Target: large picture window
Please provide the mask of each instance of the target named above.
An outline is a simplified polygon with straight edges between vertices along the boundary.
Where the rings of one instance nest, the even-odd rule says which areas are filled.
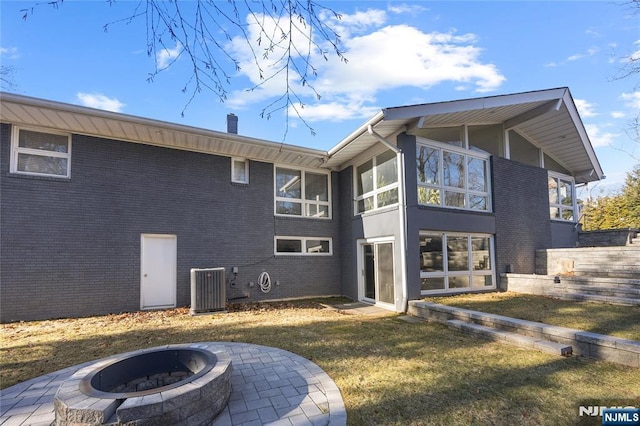
[[[571,177],[549,172],[548,177],[549,204],[550,206],[550,218],[555,220],[576,221],[575,208],[575,183]]]
[[[495,288],[493,258],[493,239],[491,235],[473,234],[451,234],[423,231],[420,235],[420,267],[421,289],[422,294],[442,292],[469,291]]]
[[[396,204],[398,203],[398,170],[396,153],[390,150],[374,157],[356,168],[356,205],[355,210],[357,214]]]
[[[330,218],[330,210],[329,174],[282,167],[275,167],[275,213],[278,215],[286,215],[319,218]]]
[[[71,143],[71,138],[70,134],[15,127],[12,138],[11,164],[10,169],[12,173],[66,178],[70,177]]]
[[[491,207],[490,199],[488,154],[435,143],[430,143],[425,139],[419,138],[416,157],[418,192],[418,204],[471,210],[490,211]]]

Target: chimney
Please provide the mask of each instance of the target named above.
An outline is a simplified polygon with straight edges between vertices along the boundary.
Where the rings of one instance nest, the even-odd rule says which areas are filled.
[[[235,114],[231,113],[230,113],[228,114],[227,115],[227,133],[238,134],[238,118]]]

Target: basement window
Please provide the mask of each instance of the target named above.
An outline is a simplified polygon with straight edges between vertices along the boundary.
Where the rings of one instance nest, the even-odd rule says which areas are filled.
[[[275,255],[332,255],[332,238],[312,237],[285,237],[275,236]]]
[[[12,144],[10,168],[11,173],[39,176],[70,178],[71,144],[71,134],[53,131],[19,127],[14,127],[12,137]]]

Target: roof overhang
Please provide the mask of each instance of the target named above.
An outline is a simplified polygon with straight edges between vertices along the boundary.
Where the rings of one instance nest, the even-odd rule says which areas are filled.
[[[568,170],[575,177],[577,182],[587,182],[602,179],[604,175],[568,88],[559,88],[546,90],[463,100],[388,108],[384,109],[347,137],[329,152],[328,166],[342,168],[349,160],[377,143],[380,136],[386,138],[403,131],[411,132],[421,128],[465,125],[478,125],[501,124],[507,130],[515,130]]]
[[[314,168],[323,167],[328,154],[324,151],[252,138],[230,133],[221,132],[155,120],[118,113],[6,93],[0,93],[1,106],[0,111],[0,121],[19,125],[43,127],[73,133],[177,149],[235,157],[240,157],[260,161]]]

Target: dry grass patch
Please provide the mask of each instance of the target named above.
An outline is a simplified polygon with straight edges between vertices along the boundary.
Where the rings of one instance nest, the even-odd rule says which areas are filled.
[[[426,301],[532,321],[542,322],[548,324],[566,327],[640,341],[640,306],[622,306],[591,302],[584,302],[561,300],[543,296],[531,295],[512,292],[497,292],[495,293],[473,294],[425,298]]]
[[[249,305],[239,311],[218,315],[190,317],[186,309],[2,325],[0,347],[2,387],[66,367],[117,353],[164,344],[210,341],[237,341],[278,347],[296,353],[317,363],[335,380],[343,396],[350,425],[497,424],[575,424],[579,404],[586,399],[635,398],[640,402],[640,375],[637,370],[613,364],[576,358],[567,359],[466,336],[434,323],[406,323],[393,314],[369,315],[346,315],[313,302]]]

